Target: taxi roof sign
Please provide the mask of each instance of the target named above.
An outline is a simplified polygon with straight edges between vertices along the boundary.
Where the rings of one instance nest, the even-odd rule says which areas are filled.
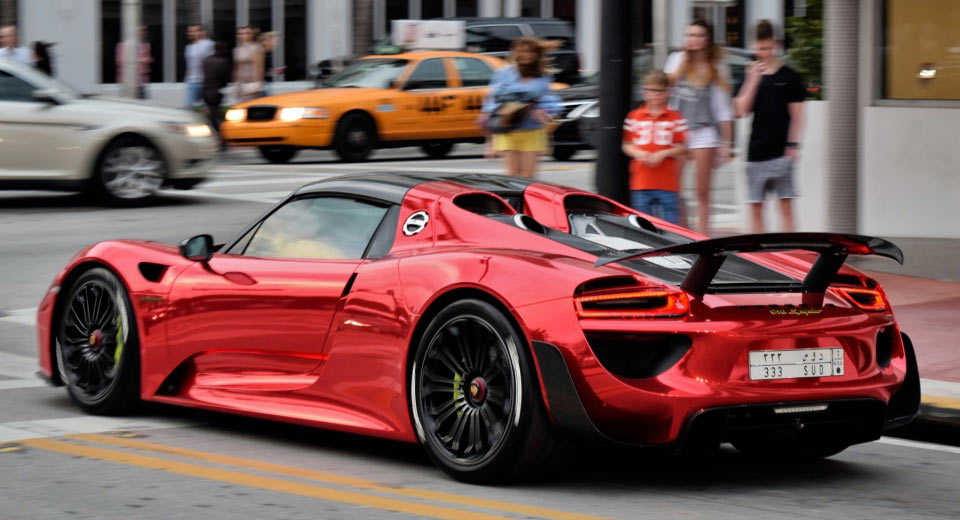
[[[444,50],[462,50],[465,46],[465,22],[461,20],[392,20],[391,32],[393,44],[407,50],[421,49]]]

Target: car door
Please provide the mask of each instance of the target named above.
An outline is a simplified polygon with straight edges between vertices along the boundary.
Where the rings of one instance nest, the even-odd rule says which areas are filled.
[[[405,79],[401,88],[399,123],[397,138],[405,140],[419,140],[454,137],[453,131],[457,117],[455,103],[457,98],[450,88],[447,59],[442,57],[424,59],[413,65],[413,70]]]
[[[274,211],[223,254],[215,254],[209,262],[192,265],[176,280],[170,296],[170,310],[167,322],[168,349],[172,367],[188,367],[196,376],[196,387],[242,390],[285,391],[310,386],[317,378],[311,374],[324,360],[324,347],[329,327],[371,240],[389,209],[387,205],[341,196],[313,196],[291,200]]]
[[[479,136],[483,135],[482,131],[477,127],[477,118],[481,113],[484,97],[489,91],[489,86],[494,70],[487,62],[479,58],[461,57],[456,57],[452,59],[456,76],[453,80],[458,82],[459,87],[453,90],[456,97],[455,102],[455,121],[452,126],[459,135],[466,136],[474,135]]]
[[[83,140],[81,134],[86,126],[72,120],[67,105],[60,105],[45,101],[34,100],[33,94],[40,89],[37,85],[18,76],[13,69],[8,70],[0,69],[0,180],[51,179],[64,177],[75,170]]]

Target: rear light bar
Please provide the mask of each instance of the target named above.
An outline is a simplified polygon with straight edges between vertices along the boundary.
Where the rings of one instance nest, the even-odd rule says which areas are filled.
[[[878,288],[874,289],[843,287],[834,288],[846,299],[859,308],[868,311],[883,311],[888,309],[888,305],[883,291]]]
[[[689,310],[689,301],[686,293],[680,290],[663,287],[638,287],[592,292],[573,297],[578,317],[583,318],[668,318],[685,316]]]

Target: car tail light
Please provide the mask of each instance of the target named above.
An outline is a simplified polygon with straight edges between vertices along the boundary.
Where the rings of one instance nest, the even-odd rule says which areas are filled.
[[[837,286],[831,287],[838,293],[855,306],[863,310],[876,312],[881,311],[890,310],[890,305],[882,288],[875,280],[860,276],[841,275],[837,277],[846,285],[856,285],[856,287],[844,286]]]
[[[689,301],[686,293],[680,290],[659,286],[642,286],[589,292],[573,297],[579,318],[667,318],[685,316],[689,310]]]

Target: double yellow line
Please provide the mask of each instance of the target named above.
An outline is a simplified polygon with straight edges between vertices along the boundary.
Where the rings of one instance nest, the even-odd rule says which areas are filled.
[[[514,503],[422,489],[384,486],[373,481],[301,468],[192,450],[128,438],[99,434],[81,434],[63,437],[66,440],[34,439],[19,441],[22,445],[36,449],[129,465],[187,476],[295,495],[433,518],[457,520],[465,519],[488,520],[509,518],[493,514],[408,500],[416,499],[556,520],[599,520],[596,517]],[[331,487],[230,469],[226,469],[135,453],[128,450],[155,453],[286,477],[338,486]],[[95,444],[110,446],[123,449],[109,449]]]

